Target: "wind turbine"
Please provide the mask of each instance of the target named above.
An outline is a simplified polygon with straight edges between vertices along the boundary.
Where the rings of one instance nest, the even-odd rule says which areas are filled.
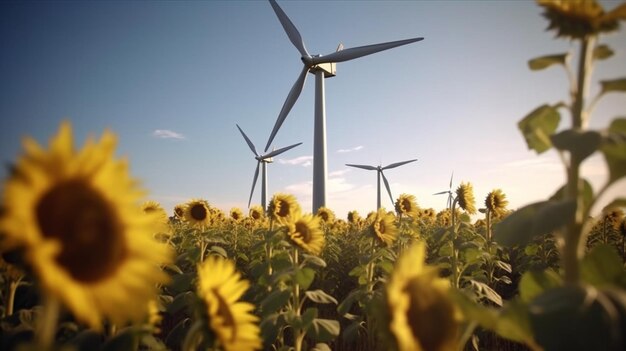
[[[326,158],[326,132],[325,101],[324,78],[335,76],[336,70],[335,64],[415,42],[422,40],[422,37],[344,49],[341,43],[336,52],[325,55],[310,55],[306,49],[302,38],[298,30],[276,2],[275,0],[269,0],[270,3],[289,39],[299,52],[304,66],[296,81],[290,91],[282,107],[264,151],[267,151],[274,138],[299,96],[305,84],[307,73],[311,73],[315,75],[316,82],[314,136],[313,171],[313,188],[312,211],[316,212],[318,208],[325,206],[326,196],[327,163]]]
[[[379,166],[375,167],[375,166],[366,165],[346,164],[347,166],[369,170],[377,170],[377,209],[381,209],[381,188],[380,183],[381,175],[384,182],[385,186],[390,198],[392,205],[394,205],[394,201],[393,198],[388,181],[383,172],[385,170],[395,168],[418,160],[413,158],[412,160],[404,161],[390,164],[384,167]]]
[[[261,202],[264,212],[267,208],[267,164],[273,162],[272,158],[303,143],[294,144],[268,153],[263,155],[258,154],[254,145],[240,127],[236,125],[249,147],[255,156],[257,163],[252,184],[248,205],[249,208],[259,173],[259,168],[262,168],[262,179],[261,198]]]
[[[448,194],[447,204],[447,208],[451,208],[452,206],[453,199],[452,184],[453,176],[454,172],[452,172],[449,185],[449,189],[447,191],[443,191],[433,194],[434,195]]]

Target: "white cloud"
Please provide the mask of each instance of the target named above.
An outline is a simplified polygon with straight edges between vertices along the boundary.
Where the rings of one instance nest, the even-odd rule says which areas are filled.
[[[300,165],[304,167],[307,167],[312,165],[313,156],[302,156],[291,159],[278,159],[278,162],[282,164],[296,165]]]
[[[170,130],[162,129],[157,129],[151,134],[155,137],[165,139],[185,139],[185,136],[179,133]]]
[[[364,148],[364,146],[360,145],[355,147],[347,149],[341,149],[337,150],[337,153],[347,153],[351,152],[358,151]]]
[[[346,170],[341,170],[335,171],[328,173],[328,177],[338,177],[344,175],[350,171],[349,169],[344,169]]]

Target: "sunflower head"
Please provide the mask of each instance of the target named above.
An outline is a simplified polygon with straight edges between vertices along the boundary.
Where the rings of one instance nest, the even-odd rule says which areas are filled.
[[[233,221],[237,223],[241,221],[243,218],[243,212],[238,208],[232,208],[230,211],[230,216]]]
[[[426,222],[428,223],[432,223],[436,218],[437,215],[434,209],[432,208],[427,208],[429,209],[424,209],[420,211],[420,218]]]
[[[548,29],[556,30],[557,36],[575,39],[581,39],[585,37],[614,31],[619,28],[619,20],[626,20],[626,8],[623,4],[607,14],[600,4],[595,0],[537,0],[537,3],[544,8],[544,15],[550,22]]]
[[[485,201],[485,205],[488,210],[498,216],[500,216],[506,212],[506,207],[508,204],[505,194],[500,189],[496,189],[487,194]]]
[[[164,234],[168,234],[172,231],[169,226],[169,220],[166,212],[157,201],[148,200],[142,204],[141,208],[145,215],[149,217],[157,223],[156,233]]]
[[[324,223],[330,224],[334,223],[335,219],[335,215],[334,212],[326,207],[320,207],[317,211],[316,216]]]
[[[451,213],[450,209],[446,209],[437,213],[436,217],[437,219],[437,223],[442,227],[446,227],[451,225]]]
[[[325,239],[323,232],[320,228],[319,222],[319,218],[315,217],[310,214],[303,215],[298,215],[290,218],[289,222],[286,222],[287,234],[292,243],[303,250],[315,255],[319,255],[324,247]]]
[[[30,138],[24,140],[25,154],[17,161],[14,172],[6,181],[2,200],[5,212],[0,221],[0,229],[9,244],[23,248],[24,258],[32,269],[44,293],[61,301],[81,321],[96,329],[100,329],[102,320],[106,318],[119,325],[129,320],[140,321],[145,317],[148,305],[144,302],[155,296],[155,284],[167,282],[167,276],[159,268],[159,264],[171,262],[171,253],[167,246],[159,244],[153,237],[159,222],[144,213],[138,205],[145,193],[137,187],[138,182],[129,176],[127,163],[114,158],[116,137],[107,131],[98,142],[89,139],[82,149],[74,150],[71,124],[64,122],[46,150]]]
[[[263,208],[259,205],[255,205],[250,208],[249,213],[249,217],[256,222],[260,222],[263,221],[264,217],[265,217]]]
[[[252,312],[255,306],[246,302],[238,301],[249,287],[249,281],[241,279],[241,275],[237,271],[233,262],[217,256],[209,256],[203,263],[198,266],[198,279],[197,294],[205,305],[210,329],[216,336],[222,348],[227,351],[248,351],[261,349],[262,345],[258,323],[258,318]]]
[[[176,204],[173,210],[175,218],[181,220],[185,219],[184,218],[185,210],[185,204]]]
[[[395,209],[398,214],[409,216],[413,218],[417,217],[419,213],[419,209],[417,205],[416,199],[414,195],[406,194],[401,194],[398,198],[395,203]]]
[[[356,210],[352,210],[354,211],[349,211],[347,215],[347,219],[348,223],[353,224],[357,224],[360,222],[361,218],[359,214]]]
[[[268,206],[268,214],[272,220],[276,221],[280,223],[287,221],[289,217],[292,217],[301,212],[301,208],[296,199],[293,195],[287,194],[278,193],[273,196]]]
[[[459,187],[457,188],[456,193],[456,198],[460,207],[464,210],[469,214],[476,214],[475,201],[473,192],[473,188],[471,183],[461,183]]]
[[[626,237],[626,218],[623,218],[621,222],[618,229],[622,236]]]
[[[375,214],[370,225],[370,232],[373,237],[378,240],[381,244],[389,246],[394,242],[397,237],[398,230],[394,222],[394,216],[382,208],[375,212]]]
[[[211,214],[210,207],[207,201],[202,199],[193,199],[186,203],[184,217],[187,222],[192,226],[196,228],[205,228],[210,225],[211,221]]]
[[[450,284],[448,280],[439,277],[437,269],[425,264],[425,245],[419,242],[405,251],[399,259],[393,272],[386,290],[387,302],[391,315],[390,330],[397,342],[399,351],[424,350],[455,350],[461,317],[460,310],[454,303],[449,294]]]

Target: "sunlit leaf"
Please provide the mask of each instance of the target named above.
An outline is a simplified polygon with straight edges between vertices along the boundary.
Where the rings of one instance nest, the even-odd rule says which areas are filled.
[[[548,290],[562,285],[562,281],[558,274],[551,269],[547,269],[543,271],[528,271],[523,274],[519,284],[519,290],[521,299],[525,302],[529,302],[536,297]]]
[[[557,149],[562,150],[569,151],[575,159],[582,161],[583,160],[598,150],[601,144],[602,138],[600,133],[595,131],[582,131],[570,129],[558,133],[551,136],[551,140],[553,144]]]
[[[314,302],[322,304],[327,304],[332,303],[336,304],[338,303],[336,299],[328,294],[322,290],[317,289],[319,290],[316,290],[306,291],[305,294],[308,298]]]
[[[504,246],[525,245],[531,242],[535,236],[546,234],[550,231],[559,227],[568,221],[572,216],[570,205],[566,201],[565,206],[562,201],[543,201],[523,207],[516,211],[494,226],[494,237],[495,241]],[[562,217],[550,217],[554,215],[564,216]]]
[[[531,345],[535,344],[528,313],[528,307],[525,303],[518,299],[513,299],[505,304],[497,318],[495,330],[497,334],[507,339],[526,344]]]
[[[594,59],[599,60],[603,60],[608,58],[614,55],[614,51],[607,45],[603,44],[598,46],[594,49],[593,55]]]
[[[305,267],[305,268],[297,270],[295,276],[296,283],[299,284],[301,289],[304,290],[308,289],[308,288],[311,284],[312,283],[315,276],[315,272],[312,268]]]
[[[323,343],[318,343],[310,350],[313,351],[332,351],[330,347],[327,344]]]
[[[600,81],[601,87],[601,92],[602,94],[610,92],[626,92],[626,78],[618,78],[620,79],[608,80]]]
[[[534,150],[539,154],[544,152],[552,147],[552,143],[550,137],[556,130],[560,121],[560,115],[557,109],[549,105],[542,105],[528,114],[518,123],[518,127],[522,133],[527,143],[528,148]]]
[[[567,53],[563,53],[565,54],[548,55],[535,58],[528,61],[528,65],[530,69],[535,71],[544,69],[553,65],[558,64],[565,65],[568,55]]]
[[[592,204],[594,193],[590,182],[585,179],[581,179],[582,185],[582,191],[579,191],[579,195],[582,196],[582,202],[585,210]],[[560,201],[565,200],[566,196],[567,185],[563,185],[549,200]]]

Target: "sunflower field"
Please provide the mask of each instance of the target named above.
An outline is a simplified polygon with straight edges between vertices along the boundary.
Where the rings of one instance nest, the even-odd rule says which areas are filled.
[[[76,148],[71,122],[65,121],[45,147],[29,137],[23,140],[23,153],[12,162],[9,176],[3,181],[0,208],[0,350],[243,350],[398,350],[402,351],[485,350],[626,350],[626,197],[613,199],[594,217],[592,211],[605,191],[626,175],[626,117],[615,118],[605,130],[590,130],[587,126],[596,102],[608,93],[626,93],[626,78],[601,81],[598,95],[589,99],[588,88],[594,64],[611,58],[613,50],[600,42],[601,35],[618,29],[621,21],[626,20],[626,3],[607,12],[594,1],[538,0],[551,29],[560,37],[579,43],[575,70],[570,65],[570,54],[545,55],[528,61],[532,71],[561,66],[569,73],[570,101],[539,106],[517,124],[529,148],[539,153],[554,149],[562,159],[568,182],[546,200],[510,210],[504,190],[495,189],[487,194],[475,194],[470,181],[449,192],[450,204],[444,211],[420,207],[414,195],[401,194],[392,209],[378,209],[362,216],[353,210],[345,218],[337,218],[331,209],[323,207],[305,214],[294,195],[275,193],[267,207],[233,208],[227,214],[202,198],[191,199],[167,213],[158,202],[148,200],[148,193],[130,173],[127,161],[115,157],[116,135],[108,131]],[[595,189],[579,174],[582,161],[598,152],[606,160],[608,180],[600,189]],[[558,130],[562,112],[571,115],[571,126]]]

